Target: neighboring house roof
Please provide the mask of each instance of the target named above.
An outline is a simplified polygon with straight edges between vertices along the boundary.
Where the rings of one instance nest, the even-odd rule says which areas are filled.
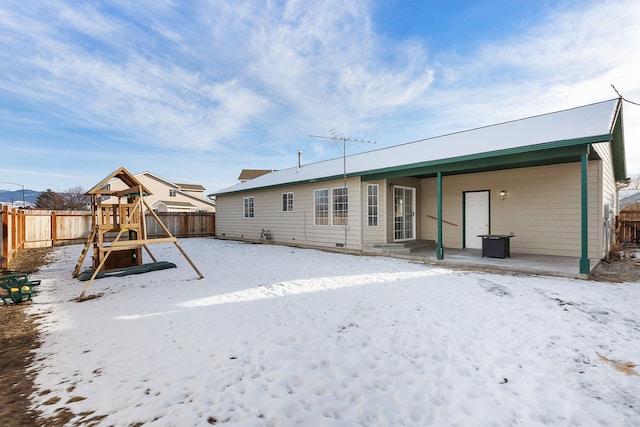
[[[171,201],[161,200],[156,202],[153,206],[157,205],[157,204],[161,203],[167,206],[167,207],[182,208],[195,208],[196,206],[191,203],[187,202]]]
[[[193,184],[177,183],[171,182],[148,171],[146,171],[135,175],[138,176],[145,175],[162,183],[167,186],[181,190],[188,191],[204,191],[206,188],[199,184]]]
[[[369,180],[402,176],[431,177],[438,173],[451,174],[548,164],[576,160],[586,144],[611,141],[615,176],[616,180],[624,180],[626,176],[622,135],[622,113],[620,99],[610,100],[570,109],[421,140],[391,147],[348,156],[346,160],[347,175],[358,175]],[[343,158],[328,160],[273,172],[219,191],[213,194],[231,193],[255,189],[341,178],[343,174]]]
[[[215,209],[215,202],[209,199],[204,198],[202,194],[197,193],[202,192],[206,189],[198,184],[179,184],[173,183],[152,173],[147,171],[133,175],[128,172],[124,168],[120,168],[87,193],[88,194],[96,189],[102,188],[105,185],[117,179],[119,179],[129,187],[138,185],[142,181],[146,182],[149,186],[153,186],[150,180],[157,181],[165,187],[176,191],[182,198],[186,198],[198,203],[206,205]],[[143,186],[144,195],[149,195],[153,194],[147,187]],[[104,190],[101,194],[107,194]],[[113,191],[108,194],[116,194]],[[175,202],[171,202],[175,206]],[[165,197],[158,195],[158,197]]]
[[[252,169],[243,169],[240,174],[238,178],[238,180],[242,182],[250,180],[257,178],[261,176],[272,172],[272,170]]]
[[[136,175],[137,176],[141,175],[145,175],[162,183],[171,188],[176,189],[178,193],[182,196],[201,203],[204,203],[212,207],[216,207],[214,202],[203,197],[199,197],[196,195],[190,193],[193,192],[204,192],[205,188],[201,185],[197,184],[183,184],[173,183],[152,173],[147,171]]]
[[[197,184],[191,184],[175,183],[175,185],[179,187],[181,190],[190,191],[204,191],[205,189],[206,188],[201,185]]]
[[[216,207],[214,202],[203,197],[198,197],[194,195],[189,193],[189,191],[203,191],[206,189],[204,187],[198,184],[181,184],[173,183],[150,172],[146,171],[136,175],[136,176],[145,175],[160,182],[164,184],[168,187],[176,189],[178,193],[182,196],[198,202],[206,204],[212,207]],[[177,206],[174,201],[172,206]]]
[[[625,209],[627,207],[640,203],[640,190],[620,190],[619,210]]]
[[[178,189],[179,188],[178,184],[169,181],[150,172],[146,171],[135,175],[138,176],[145,175],[170,187]]]

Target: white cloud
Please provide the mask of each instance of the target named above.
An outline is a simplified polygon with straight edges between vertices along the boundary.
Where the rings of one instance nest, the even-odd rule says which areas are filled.
[[[247,121],[263,112],[269,102],[236,80],[211,82],[197,70],[186,69],[167,60],[158,60],[158,52],[141,52],[128,47],[110,57],[105,50],[93,53],[90,42],[87,46],[67,37],[62,23],[71,24],[74,30],[85,31],[85,35],[90,36],[91,23],[95,21],[105,23],[97,26],[107,28],[112,17],[96,16],[96,10],[86,8],[72,10],[62,5],[58,14],[51,15],[52,21],[47,29],[34,33],[30,31],[32,21],[14,12],[2,11],[14,24],[13,29],[21,33],[22,44],[14,47],[3,55],[7,61],[12,57],[21,57],[19,66],[12,69],[11,77],[0,84],[0,88],[49,109],[49,113],[77,126],[93,128],[116,128],[138,140],[153,144],[201,149],[214,148],[222,138],[235,136]],[[118,34],[110,48],[118,50],[124,46],[119,40],[128,38],[126,34]]]
[[[315,118],[320,121],[339,121],[346,117],[362,124],[375,116],[411,102],[425,93],[432,81],[432,71],[427,62],[427,56],[423,47],[416,42],[398,45],[382,39],[370,30],[368,3],[348,2],[308,2],[296,1],[288,4],[281,19],[264,20],[252,35],[252,49],[257,60],[250,70],[294,112],[307,119]],[[393,56],[393,61],[384,61],[385,56]]]
[[[91,151],[104,144],[103,135],[110,137],[108,144],[126,147],[127,155],[142,166],[148,149],[220,153],[228,184],[242,167],[284,168],[295,164],[297,148],[303,149],[305,163],[340,155],[321,141],[306,138],[308,134],[326,134],[331,128],[345,133],[377,135],[378,148],[445,133],[551,111],[615,97],[611,82],[628,98],[640,100],[640,56],[635,54],[640,43],[640,3],[630,0],[583,3],[579,9],[552,9],[540,22],[530,22],[524,32],[505,34],[502,39],[484,43],[464,58],[456,57],[447,46],[427,46],[425,39],[389,40],[373,31],[371,1],[199,1],[187,3],[167,1],[90,3],[77,5],[60,0],[42,3],[7,0],[0,7],[0,92],[22,102],[25,110],[4,108],[0,115],[16,126],[31,122],[45,127],[54,122],[82,130]],[[640,138],[640,107],[626,105],[625,118],[629,169],[640,174],[640,152],[633,142]],[[372,146],[350,147],[350,151],[364,151]],[[205,179],[218,182],[225,180],[218,175]]]
[[[426,100],[425,109],[431,111],[438,110],[438,122],[413,126],[414,136],[421,132],[426,136],[500,122],[617,97],[610,85],[614,84],[631,98],[640,99],[640,81],[636,77],[640,68],[640,56],[634,54],[640,45],[640,34],[636,28],[640,18],[640,3],[632,0],[587,3],[580,9],[556,9],[541,22],[532,22],[525,33],[505,35],[503,39],[482,44],[470,57],[457,58],[444,51],[440,55],[434,83]],[[634,157],[631,141],[640,137],[638,126],[640,119],[638,108],[625,105],[627,147]],[[640,161],[628,161],[630,166],[640,172]]]
[[[261,121],[281,121],[283,115],[307,124],[317,121],[326,126],[366,126],[378,114],[406,104],[425,93],[434,77],[427,64],[424,49],[417,43],[387,47],[370,29],[368,3],[334,1],[330,2],[292,1],[283,4],[267,3],[266,7],[246,2],[200,4],[201,14],[193,18],[197,37],[184,38],[180,22],[165,21],[178,18],[168,5],[144,9],[151,22],[150,27],[167,39],[156,46],[131,22],[124,22],[120,16],[89,6],[76,7],[57,2],[48,7],[30,9],[15,6],[1,11],[7,18],[21,42],[4,52],[3,59],[20,56],[20,65],[11,67],[12,75],[0,87],[48,110],[49,114],[81,127],[102,129],[117,128],[133,139],[151,144],[201,149],[215,149],[224,141],[238,137]],[[122,14],[139,12],[140,7],[123,5]],[[383,55],[392,55],[396,61],[384,64],[377,61]],[[181,54],[186,55],[181,61],[173,62]],[[228,57],[238,56],[241,62]]]

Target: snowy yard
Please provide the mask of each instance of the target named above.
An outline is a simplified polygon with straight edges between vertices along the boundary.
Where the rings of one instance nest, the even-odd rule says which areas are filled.
[[[47,414],[66,407],[79,415],[70,423],[78,425],[95,418],[102,425],[196,426],[209,424],[247,426],[536,426],[638,426],[640,412],[640,368],[622,373],[613,361],[640,363],[640,283],[614,284],[565,279],[456,272],[395,259],[353,256],[276,246],[203,239],[181,239],[180,244],[205,276],[201,281],[172,244],[149,246],[157,259],[175,262],[179,268],[132,276],[96,280],[87,293],[102,296],[80,303],[73,302],[85,284],[69,277],[83,246],[60,247],[54,251],[55,262],[31,277],[42,279],[41,292],[29,312],[47,315],[41,318],[42,346],[37,350],[35,383],[39,393],[30,400]]]

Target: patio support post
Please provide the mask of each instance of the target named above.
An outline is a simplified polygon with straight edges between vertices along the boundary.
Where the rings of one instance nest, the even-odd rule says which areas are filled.
[[[437,255],[437,259],[441,260],[444,259],[443,241],[442,234],[442,172],[438,170],[437,175]]]
[[[581,247],[580,270],[580,274],[589,274],[590,270],[590,261],[588,255],[588,177],[588,161],[589,145],[583,154],[581,154]]]

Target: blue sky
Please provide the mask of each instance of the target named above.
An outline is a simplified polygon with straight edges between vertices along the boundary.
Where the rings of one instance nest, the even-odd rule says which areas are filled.
[[[142,0],[80,1],[50,0],[46,2],[4,0],[0,6],[0,181],[16,182],[30,189],[64,191],[74,186],[91,187],[121,165],[134,173],[148,171],[175,182],[203,184],[209,193],[233,184],[242,168],[277,169],[295,166],[299,149],[305,164],[342,156],[327,140],[311,138],[307,135],[328,135],[331,129],[350,137],[375,140],[377,145],[353,144],[347,148],[352,153],[615,98],[611,83],[628,99],[640,102],[640,3],[636,0],[586,1],[489,1],[382,0],[200,1]],[[640,175],[640,106],[624,104],[628,175]],[[0,184],[0,189],[16,189],[10,185]]]

